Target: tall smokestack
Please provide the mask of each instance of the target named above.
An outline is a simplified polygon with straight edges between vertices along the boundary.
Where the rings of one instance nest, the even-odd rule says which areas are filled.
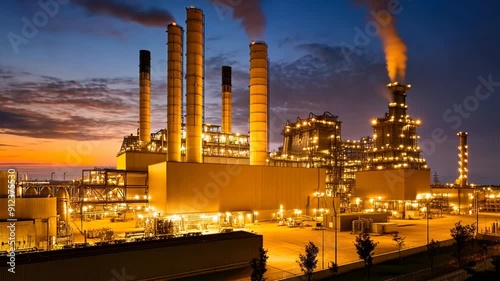
[[[458,183],[461,188],[466,188],[468,184],[468,146],[467,141],[468,133],[466,132],[460,132],[456,135],[459,137],[459,148],[458,146],[459,152],[459,177],[457,180]]]
[[[182,104],[182,95],[183,73],[183,28],[174,23],[168,25],[167,54],[168,52],[167,63],[168,72],[167,75],[167,119],[168,145],[168,161],[181,162],[181,144]]]
[[[150,64],[151,58],[150,51],[146,50],[140,50],[139,78],[140,80],[140,98],[139,102],[140,106],[139,111],[139,138],[141,146],[145,146],[149,144],[150,140]]]
[[[232,70],[230,66],[222,66],[222,131],[226,133],[232,132],[232,83],[231,78]]]
[[[250,45],[250,86],[249,84],[250,99],[250,165],[266,165],[267,155],[268,129],[268,45],[264,42],[252,42]]]
[[[404,119],[407,114],[407,108],[406,101],[407,91],[411,88],[410,84],[406,85],[400,84],[397,82],[392,82],[394,83],[389,83],[386,87],[391,90],[392,94],[391,98],[391,102],[389,105],[389,115],[397,119],[403,118]]]
[[[186,22],[187,32],[187,37],[186,46],[187,50],[186,85],[187,89],[186,94],[186,162],[202,163],[202,140],[201,140],[203,116],[203,103],[204,99],[203,95],[204,81],[204,15],[201,9],[190,7],[187,10],[187,18]]]

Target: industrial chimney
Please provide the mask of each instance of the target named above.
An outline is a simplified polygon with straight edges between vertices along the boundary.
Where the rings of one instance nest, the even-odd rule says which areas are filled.
[[[250,122],[250,165],[266,165],[267,156],[268,128],[268,45],[264,42],[252,42],[250,45],[250,82],[249,86],[250,100],[250,108],[249,112]]]
[[[386,87],[390,89],[392,93],[391,99],[391,103],[389,105],[389,116],[393,117],[397,119],[403,118],[404,119],[407,114],[407,109],[406,100],[407,92],[411,87],[411,85],[404,85],[397,82],[392,82],[394,83],[389,83]]]
[[[230,66],[222,66],[222,132],[227,133],[232,132],[232,83],[231,79],[232,69]]]
[[[201,9],[190,7],[187,10],[187,18],[186,22],[187,34],[186,46],[187,50],[186,83],[186,160],[188,162],[202,163],[202,141],[201,137],[202,133],[203,111],[204,75],[204,15]]]
[[[457,180],[458,185],[459,183],[460,188],[466,188],[468,184],[468,148],[467,141],[468,133],[466,132],[460,132],[456,135],[459,137],[459,148],[458,146],[459,152],[459,162],[458,160],[459,166],[459,177]]]
[[[150,64],[151,58],[150,51],[146,50],[140,50],[140,60],[139,71],[140,87],[139,92],[140,98],[139,105],[140,103],[139,114],[139,134],[140,146],[144,147],[148,145],[150,141]]]
[[[182,120],[182,96],[183,74],[183,28],[174,23],[168,25],[167,34],[168,32],[167,47],[167,110],[168,154],[167,161],[181,162],[181,138],[182,134],[181,130]]]

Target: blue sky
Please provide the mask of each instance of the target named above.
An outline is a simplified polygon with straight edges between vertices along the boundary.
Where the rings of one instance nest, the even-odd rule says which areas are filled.
[[[77,165],[67,164],[67,146],[78,146],[78,142],[97,140],[102,141],[90,159],[76,164],[112,166],[123,136],[136,132],[138,91],[138,55],[140,48],[152,51],[152,131],[164,127],[166,116],[166,26],[149,26],[107,14],[94,15],[81,5],[82,0],[58,0],[58,11],[32,36],[18,46],[17,53],[9,38],[14,34],[23,36],[24,18],[33,23],[33,16],[43,10],[37,1],[1,1],[0,6],[0,99],[0,160],[4,166],[12,165],[24,168],[20,163],[33,162],[38,167],[62,164],[74,169]],[[234,130],[243,133],[248,132],[248,44],[251,39],[265,40],[268,44],[271,67],[271,146],[276,148],[281,140],[280,131],[287,119],[294,120],[298,116],[305,117],[310,111],[318,114],[327,111],[339,116],[343,123],[343,137],[352,139],[372,134],[370,119],[382,116],[387,109],[387,92],[384,87],[389,81],[385,67],[384,53],[378,36],[368,36],[367,46],[358,46],[352,54],[346,46],[354,46],[359,38],[358,30],[364,30],[370,20],[369,9],[358,1],[340,1],[258,0],[264,20],[264,33],[256,38],[249,38],[239,18],[233,18],[233,10],[217,1],[202,0],[190,1],[138,1],[126,0],[119,3],[145,11],[153,9],[167,11],[181,26],[185,26],[185,7],[193,5],[203,9],[206,17],[206,66],[207,122],[220,125],[220,65],[233,65],[234,114]],[[487,98],[474,100],[475,90],[483,80],[500,81],[500,57],[498,53],[500,20],[496,14],[500,9],[499,1],[464,1],[401,0],[397,17],[397,29],[408,48],[406,80],[413,85],[408,97],[409,115],[424,122],[419,132],[429,166],[440,175],[443,181],[452,181],[457,175],[457,131],[469,131],[471,182],[499,185],[500,147],[500,114],[496,107],[500,103],[498,82],[482,89],[490,94]],[[46,142],[61,160],[42,160],[35,157],[37,147]],[[456,106],[465,105],[470,109],[461,114],[454,111]],[[240,8],[240,0],[226,0]],[[65,151],[57,151],[56,147],[66,147]]]

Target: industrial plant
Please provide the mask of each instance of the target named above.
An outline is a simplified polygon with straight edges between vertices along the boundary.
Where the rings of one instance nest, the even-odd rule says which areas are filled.
[[[199,259],[198,264],[182,265],[181,261],[165,270],[149,268],[144,259],[145,279],[160,276],[180,277],[194,271],[200,274],[209,269],[223,270],[244,265],[257,255],[262,243],[262,235],[221,232],[222,238],[205,238],[212,244],[202,244],[202,233],[227,231],[263,220],[280,222],[290,217],[307,216],[324,223],[328,229],[352,230],[353,221],[361,215],[375,222],[386,222],[388,217],[408,219],[421,218],[425,212],[469,214],[484,211],[500,212],[500,190],[494,186],[474,186],[469,183],[467,133],[459,132],[459,176],[455,184],[442,184],[436,179],[431,186],[431,170],[422,155],[417,130],[421,123],[408,115],[406,98],[412,86],[392,81],[386,87],[392,98],[383,117],[372,119],[373,135],[351,140],[342,138],[342,118],[325,109],[324,113],[311,113],[283,124],[283,144],[275,151],[269,150],[270,72],[267,44],[261,40],[249,43],[249,134],[232,132],[232,67],[225,65],[220,68],[222,125],[205,123],[205,16],[201,9],[189,6],[186,10],[186,29],[174,22],[168,25],[166,49],[167,58],[166,127],[154,131],[151,127],[151,53],[147,50],[139,50],[138,132],[124,137],[116,158],[116,168],[100,168],[83,170],[80,178],[69,181],[33,181],[16,175],[16,249],[29,252],[41,250],[75,250],[79,252],[66,252],[67,257],[87,262],[95,255],[104,264],[112,246],[118,246],[115,258],[126,265],[127,250],[144,257],[169,246],[173,255],[181,248],[196,256],[196,245],[203,245],[203,251],[216,251],[223,255],[233,249],[232,258],[222,259],[218,256],[211,261]],[[0,172],[0,240],[4,246],[8,241],[7,184],[8,172]],[[47,256],[33,256],[32,261],[40,262],[46,257],[51,261],[43,269],[54,273],[65,266],[49,269],[60,256],[47,254]],[[135,221],[135,231],[126,231],[117,236],[116,222]],[[86,227],[87,222],[98,220],[109,222],[105,228],[93,229]],[[101,247],[90,251],[87,243],[98,240]],[[96,280],[101,280],[98,274],[107,268],[94,268]],[[65,264],[73,273],[82,271],[71,264]],[[28,260],[18,265],[35,270]],[[127,241],[136,241],[137,246],[127,246]]]

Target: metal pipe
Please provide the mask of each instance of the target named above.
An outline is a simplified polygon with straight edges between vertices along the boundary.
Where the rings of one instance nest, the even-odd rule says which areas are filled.
[[[167,130],[168,134],[167,147],[168,148],[167,157],[167,161],[181,162],[181,138],[182,134],[181,130],[182,122],[182,95],[183,73],[183,29],[175,23],[170,23],[167,30],[168,35],[167,44],[167,66],[168,70],[167,75]]]
[[[140,50],[139,78],[140,79],[139,100],[139,135],[140,145],[144,147],[148,145],[150,141],[150,62],[151,58],[150,51],[146,50]]]
[[[232,70],[230,66],[222,66],[222,132],[227,133],[232,132],[232,82],[231,80]]]
[[[268,130],[268,45],[264,42],[252,42],[250,45],[250,83],[249,87],[250,97],[250,111],[249,116],[250,120],[250,165],[266,165],[267,156]]]
[[[187,10],[187,18],[186,22],[187,36],[186,46],[187,50],[186,83],[186,160],[188,162],[202,163],[202,141],[201,136],[202,132],[203,112],[204,64],[204,15],[201,9],[190,7]]]

